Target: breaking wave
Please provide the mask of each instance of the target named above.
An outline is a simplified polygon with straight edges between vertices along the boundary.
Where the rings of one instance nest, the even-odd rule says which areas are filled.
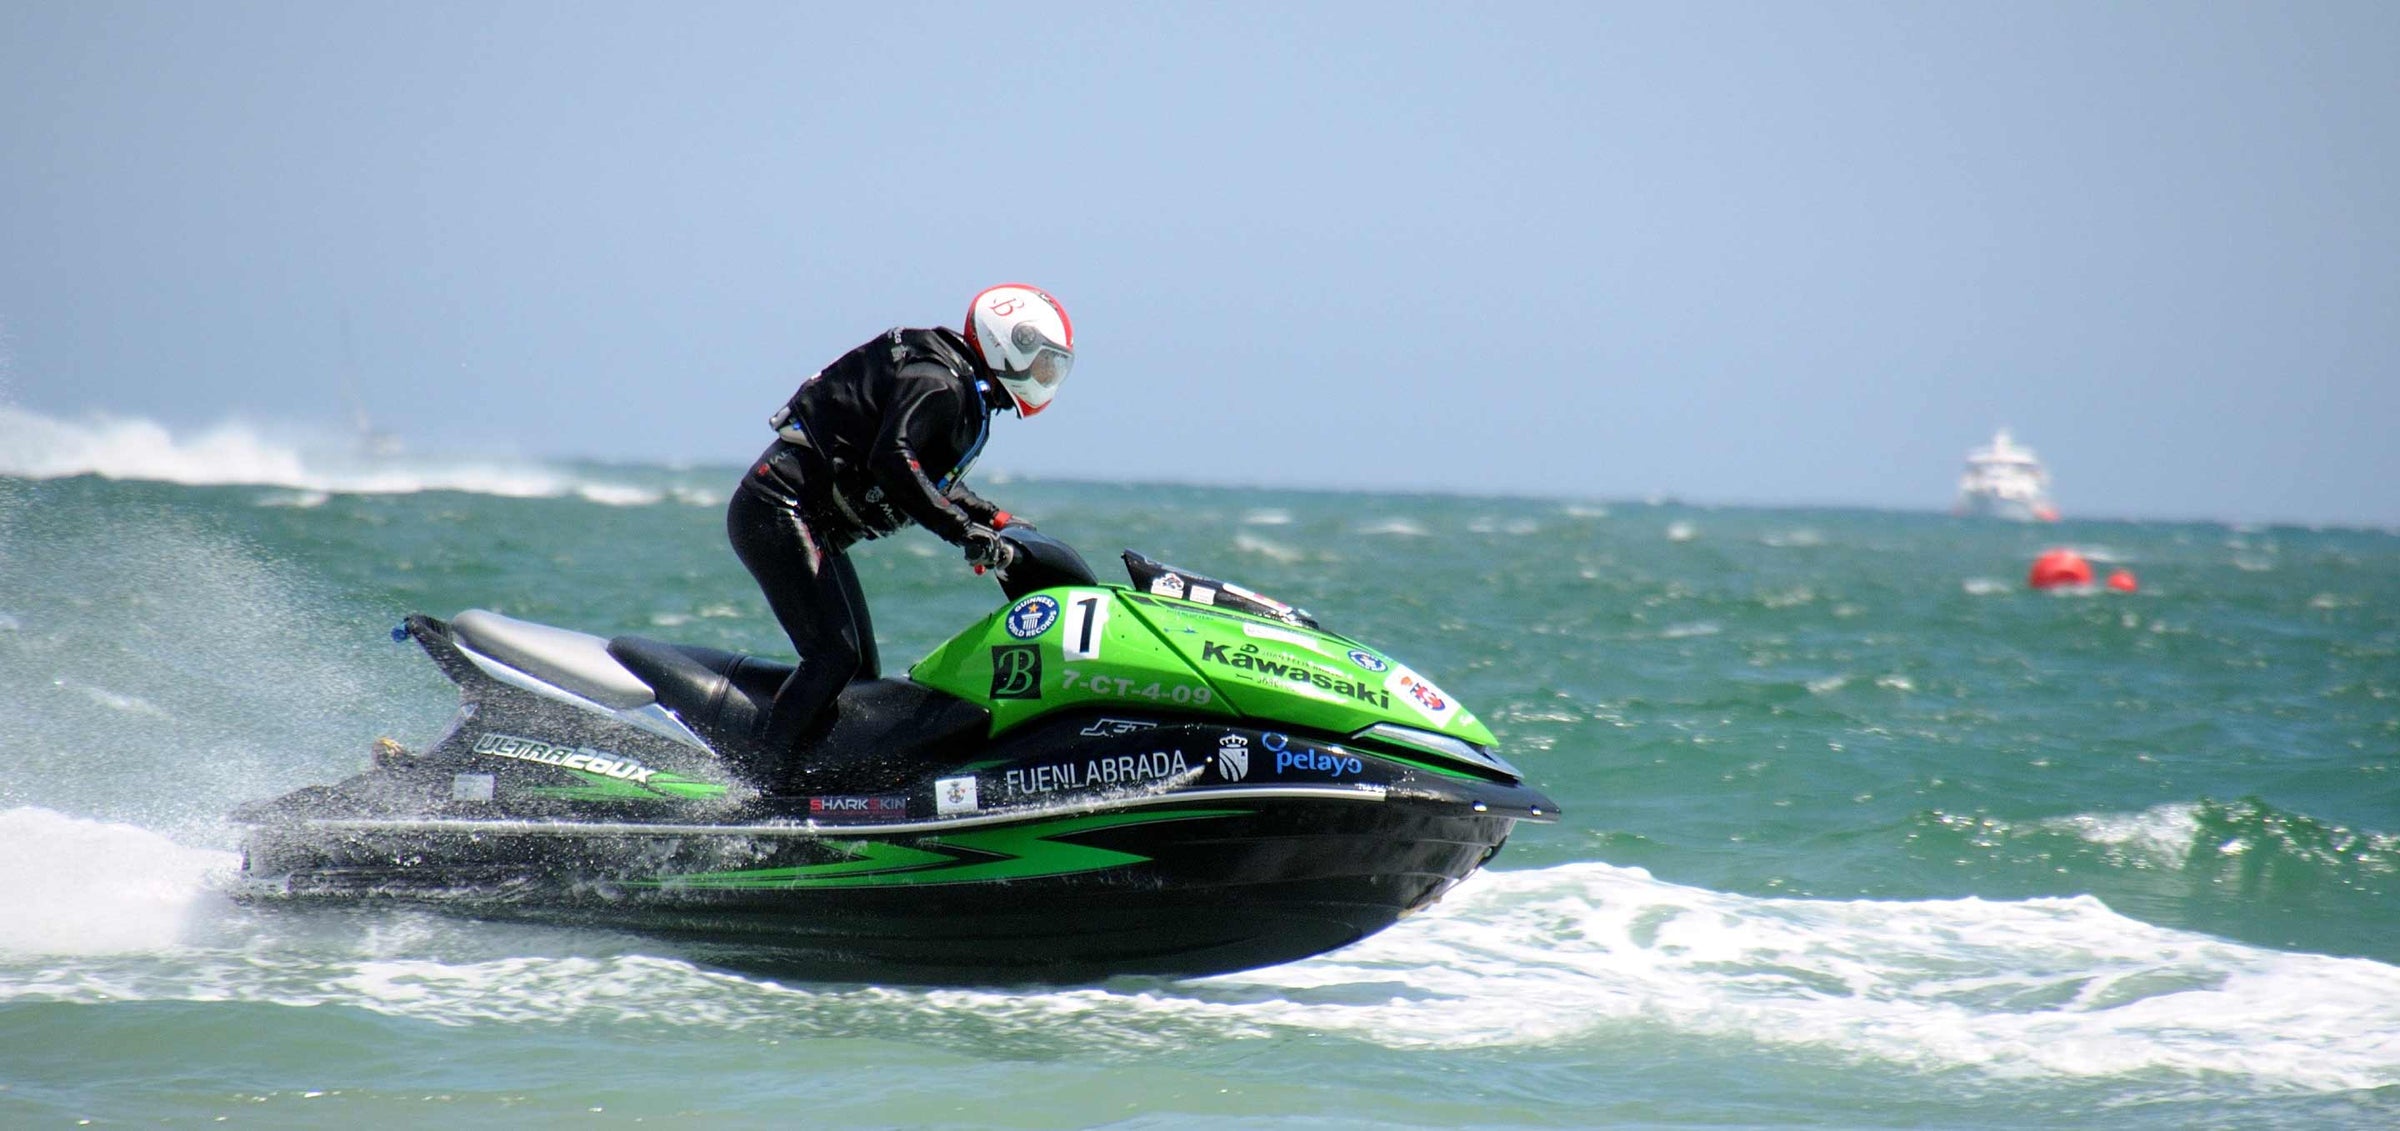
[[[521,498],[574,496],[608,506],[644,506],[671,499],[695,504],[723,502],[720,495],[683,485],[661,487],[607,477],[594,477],[523,461],[375,453],[341,442],[294,441],[275,437],[254,425],[235,421],[180,435],[159,423],[144,419],[98,415],[67,421],[0,404],[0,475],[45,479],[92,475],[111,479],[156,481],[198,486],[257,486],[283,489],[260,499],[261,505],[307,507],[320,504],[328,494],[406,494],[431,491],[452,491]]]

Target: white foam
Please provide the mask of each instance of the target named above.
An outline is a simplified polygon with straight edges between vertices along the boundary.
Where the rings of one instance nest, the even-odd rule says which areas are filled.
[[[1293,522],[1293,517],[1288,511],[1277,509],[1260,509],[1247,512],[1240,521],[1248,525],[1287,525]]]
[[[238,868],[239,858],[229,853],[183,847],[156,833],[132,826],[80,819],[36,807],[0,811],[0,908],[0,954],[97,955],[156,950],[177,944],[196,905],[208,891],[211,877]]]
[[[1970,596],[1992,596],[2013,591],[2015,587],[2009,583],[1998,578],[1967,578],[1962,584],[1963,591]]]
[[[1256,554],[1276,562],[1288,564],[1301,561],[1304,556],[1300,551],[1281,545],[1243,531],[1236,534],[1232,544],[1237,551]]]
[[[318,506],[324,494],[404,494],[442,490],[524,498],[575,495],[606,505],[647,505],[664,499],[664,492],[605,481],[593,481],[544,467],[491,460],[406,456],[377,456],[274,439],[248,423],[233,421],[180,437],[152,420],[97,415],[68,422],[0,404],[0,474],[43,479],[84,475],[207,486],[244,485],[286,488],[299,494],[261,498],[261,505]]]
[[[1356,533],[1363,536],[1386,536],[1423,537],[1429,534],[1427,527],[1408,519],[1393,518],[1368,522],[1355,528]]]
[[[1187,982],[1035,992],[787,986],[714,972],[681,961],[625,952],[622,938],[410,918],[341,950],[318,938],[307,953],[237,952],[175,972],[52,962],[38,979],[0,979],[0,1000],[179,998],[340,1004],[444,1024],[636,1022],[726,1032],[920,1032],[936,1040],[960,1032],[1114,1051],[1175,1048],[1254,1037],[1334,1038],[1400,1049],[1501,1049],[1687,1037],[1785,1048],[1907,1071],[1967,1071],[2007,1080],[2121,1078],[2136,1089],[2220,1077],[2252,1091],[2340,1091],[2400,1086],[2400,966],[2270,950],[2132,921],[2093,899],[1850,901],[1752,898],[1661,882],[1641,870],[1586,863],[1476,876],[1436,908],[1342,952],[1280,967]],[[114,826],[102,833],[149,862],[174,858],[153,839]],[[52,903],[53,915],[84,916],[79,904]],[[136,871],[117,867],[98,878],[120,884]]]
[[[260,496],[258,505],[264,507],[284,507],[298,509],[311,509],[322,506],[331,499],[330,493],[317,490],[277,491]]]
[[[1397,1047],[1457,1047],[1550,1043],[1630,1027],[1820,1048],[1914,1068],[1968,1067],[2007,1077],[2096,1077],[2164,1072],[2233,1074],[2292,1089],[2343,1090],[2400,1085],[2400,966],[2262,949],[2125,919],[2091,897],[1994,902],[1977,899],[1911,902],[1756,899],[1659,882],[1640,870],[1579,863],[1538,871],[1481,875],[1452,896],[1447,913],[1416,918],[1361,945],[1319,960],[1212,981],[1278,987],[1286,998],[1233,1006],[1252,1024],[1339,1031]],[[1324,1001],[1329,987],[1403,983],[1411,992],[1384,1000]]]
[[[2152,866],[2177,870],[2187,862],[2199,833],[2199,806],[2190,802],[2157,806],[2138,813],[2081,814],[2038,822],[2036,827],[2053,831],[2068,832],[2087,842],[2129,852]]]
[[[666,497],[664,492],[642,488],[600,483],[586,483],[575,486],[574,494],[591,502],[614,506],[644,506],[658,503]]]

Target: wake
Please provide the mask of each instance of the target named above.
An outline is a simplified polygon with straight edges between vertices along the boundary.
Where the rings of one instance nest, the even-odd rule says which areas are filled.
[[[1846,901],[1756,898],[1661,882],[1641,870],[1593,863],[1477,875],[1436,908],[1342,952],[1267,970],[1182,982],[1133,981],[1047,992],[786,985],[705,969],[648,940],[596,932],[476,924],[400,910],[314,918],[237,907],[223,894],[239,864],[235,854],[187,848],[147,830],[25,807],[0,813],[0,900],[16,911],[0,929],[0,1001],[230,1000],[344,1006],[444,1025],[630,1023],[804,1035],[879,1033],[940,1043],[965,1032],[1106,1057],[1242,1038],[1345,1039],[1400,1050],[1605,1045],[1682,1036],[1836,1056],[1929,1073],[1963,1068],[2003,1079],[2220,1077],[2275,1091],[2328,1092],[2400,1085],[2400,968],[2369,960],[2268,950],[2128,919],[2089,897],[2018,900]]]

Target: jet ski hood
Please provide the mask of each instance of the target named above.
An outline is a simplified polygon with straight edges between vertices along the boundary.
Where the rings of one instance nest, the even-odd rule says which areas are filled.
[[[1384,747],[1440,769],[1513,782],[1521,776],[1491,751],[1495,737],[1475,715],[1423,674],[1377,649],[1321,628],[1307,612],[1235,584],[1176,569],[1129,551],[1124,554],[1134,585],[1102,584],[1054,567],[1055,555],[1042,557],[1042,589],[1008,586],[1016,601],[969,628],[910,670],[912,680],[988,704],[995,736],[1060,710],[1145,707],[1238,718],[1266,719]]]

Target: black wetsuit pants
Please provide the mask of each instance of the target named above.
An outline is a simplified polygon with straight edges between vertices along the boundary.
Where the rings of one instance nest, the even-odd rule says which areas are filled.
[[[870,617],[855,570],[845,551],[851,539],[831,536],[803,516],[802,509],[745,484],[736,488],[727,513],[727,533],[734,550],[761,588],[796,653],[799,665],[781,686],[757,736],[771,752],[790,753],[833,721],[829,710],[840,691],[853,680],[877,678],[880,667]]]

